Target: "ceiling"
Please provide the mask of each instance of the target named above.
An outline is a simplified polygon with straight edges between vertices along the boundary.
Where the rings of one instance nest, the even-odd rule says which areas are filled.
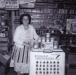
[[[36,2],[42,2],[53,3],[51,2],[56,3],[54,2],[61,3],[72,3],[70,4],[75,3],[76,3],[76,0],[36,0]]]
[[[76,9],[76,0],[36,0],[36,3],[45,3],[45,5],[50,4],[58,4],[58,8],[67,8]]]

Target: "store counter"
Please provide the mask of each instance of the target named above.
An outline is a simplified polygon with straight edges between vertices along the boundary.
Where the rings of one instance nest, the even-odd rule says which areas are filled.
[[[65,54],[62,49],[55,49],[53,50],[49,49],[51,50],[37,49],[33,49],[30,53],[30,75],[65,75]]]

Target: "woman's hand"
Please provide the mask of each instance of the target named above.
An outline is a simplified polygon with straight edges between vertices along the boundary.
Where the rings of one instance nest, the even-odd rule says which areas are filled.
[[[25,42],[22,44],[28,47],[30,46],[30,43]]]

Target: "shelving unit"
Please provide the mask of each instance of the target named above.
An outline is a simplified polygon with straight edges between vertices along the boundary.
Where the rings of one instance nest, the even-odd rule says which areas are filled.
[[[8,15],[6,10],[2,9],[1,11],[0,9],[0,23],[4,20],[5,24],[6,25],[1,26],[3,25],[0,24],[0,53],[7,53],[8,52],[8,48],[9,44],[8,46],[9,40],[9,35],[8,37],[9,32],[8,34],[9,29],[9,25],[7,25],[8,21],[7,23],[7,15]]]

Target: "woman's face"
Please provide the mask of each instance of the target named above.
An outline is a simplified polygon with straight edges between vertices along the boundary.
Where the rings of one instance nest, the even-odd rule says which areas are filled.
[[[23,19],[22,23],[23,21],[23,25],[27,26],[29,24],[29,20],[27,16],[24,16]]]

